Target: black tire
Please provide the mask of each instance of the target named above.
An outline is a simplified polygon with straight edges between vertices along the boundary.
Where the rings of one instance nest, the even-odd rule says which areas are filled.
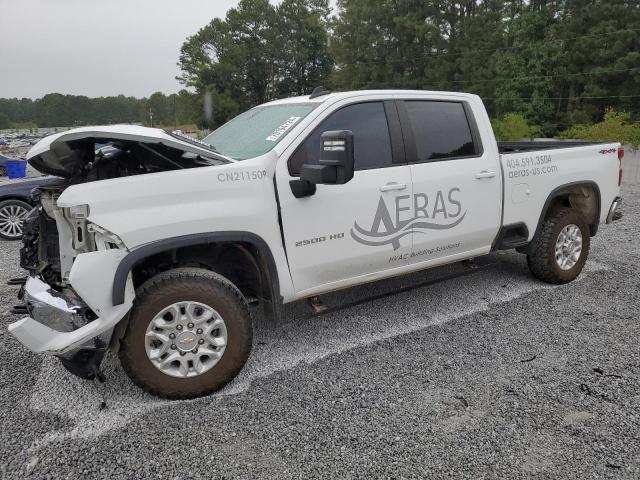
[[[18,225],[10,225],[8,216],[10,215],[10,212],[21,212],[20,215],[23,220],[33,207],[28,203],[24,201],[16,199],[7,199],[9,200],[0,201],[0,238],[12,241],[20,240],[22,238],[23,230],[23,226],[21,220]]]
[[[248,359],[251,350],[253,333],[251,318],[246,301],[238,289],[229,281],[220,275],[206,270],[194,268],[180,268],[161,273],[150,279],[138,289],[127,327],[120,344],[119,357],[124,370],[135,383],[146,391],[154,395],[170,399],[188,399],[206,395],[222,388],[238,374]],[[185,301],[199,302],[209,306],[218,312],[225,322],[227,334],[227,343],[223,355],[215,365],[208,370],[196,376],[179,378],[164,373],[152,363],[147,355],[145,347],[145,336],[148,326],[155,316],[165,308],[175,303]]]
[[[1,167],[0,165],[0,176],[7,176],[7,174],[6,167],[2,165]]]
[[[530,271],[538,279],[551,284],[564,284],[572,281],[580,274],[588,257],[590,246],[590,232],[588,224],[584,217],[579,211],[569,208],[559,208],[547,216],[542,225],[540,231],[529,246],[527,254],[527,260]],[[563,229],[572,224],[579,228],[582,238],[582,250],[578,259],[574,266],[566,270],[562,269],[556,259],[556,242]]]

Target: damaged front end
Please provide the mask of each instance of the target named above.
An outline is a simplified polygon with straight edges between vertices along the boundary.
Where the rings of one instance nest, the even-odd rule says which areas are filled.
[[[71,209],[61,209],[56,206],[54,190],[49,187],[48,191],[38,193],[41,197],[39,206],[32,210],[24,222],[23,246],[21,250],[21,266],[30,273],[26,278],[12,283],[23,283],[17,297],[24,303],[13,309],[15,313],[25,313],[30,315],[8,326],[9,331],[24,345],[35,353],[44,353],[58,356],[66,369],[84,379],[100,377],[99,366],[109,345],[115,325],[126,316],[133,299],[133,289],[130,279],[127,287],[126,300],[123,305],[113,306],[109,295],[115,270],[128,251],[116,237],[110,239],[107,232],[94,226],[85,218],[74,218]]]
[[[65,368],[72,373],[82,378],[91,380],[100,376],[99,367],[110,340],[111,331],[106,332],[91,339],[82,345],[67,352],[52,350],[43,350],[45,344],[42,338],[56,336],[58,332],[73,332],[83,327],[97,318],[93,311],[69,289],[64,293],[59,292],[37,277],[27,277],[26,281],[20,291],[18,296],[24,303],[25,309],[37,325],[28,321],[22,321],[10,326],[9,330],[15,335],[27,346],[37,353],[51,353],[58,356]],[[39,325],[46,327],[50,330],[40,328]]]
[[[111,329],[70,348],[69,342],[58,342],[67,334],[73,334],[100,317],[86,304],[70,285],[69,279],[74,257],[95,250],[96,246],[88,231],[86,219],[71,219],[71,212],[57,207],[56,200],[67,186],[67,182],[61,181],[33,191],[33,202],[37,205],[24,220],[23,246],[20,251],[20,265],[29,272],[17,296],[24,304],[14,309],[14,313],[27,313],[30,317],[10,325],[9,330],[26,346],[36,353],[48,353],[58,356],[66,369],[83,379],[92,379],[100,376],[99,367],[111,337]],[[61,247],[60,242],[61,237],[67,243]],[[62,228],[58,229],[58,220]]]
[[[158,130],[132,126],[77,129],[42,139],[28,154],[29,163],[41,172],[60,176],[60,181],[41,186],[33,192],[35,207],[24,220],[23,246],[20,253],[20,264],[29,274],[25,279],[14,279],[9,283],[22,284],[18,297],[24,303],[14,308],[14,312],[29,315],[9,325],[9,330],[21,343],[34,352],[56,355],[69,371],[85,379],[100,378],[100,363],[111,343],[114,329],[128,314],[133,302],[134,290],[131,276],[127,279],[124,302],[114,306],[112,296],[113,281],[117,267],[130,250],[117,235],[91,221],[90,204],[59,206],[57,202],[64,191],[78,184],[136,175],[221,164],[230,161],[206,147]]]

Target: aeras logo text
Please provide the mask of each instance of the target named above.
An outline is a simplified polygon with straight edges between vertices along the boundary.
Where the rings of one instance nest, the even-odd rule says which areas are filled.
[[[431,196],[424,193],[415,193],[412,198],[408,194],[395,197],[393,204],[395,215],[391,215],[383,197],[380,197],[374,218],[369,229],[364,228],[355,222],[350,232],[353,239],[362,244],[370,246],[380,246],[391,244],[394,250],[400,249],[400,241],[403,237],[415,233],[425,234],[430,230],[443,230],[453,228],[462,222],[466,214],[466,210],[462,212],[462,206],[458,198],[460,188],[454,187],[445,193],[441,189]]]

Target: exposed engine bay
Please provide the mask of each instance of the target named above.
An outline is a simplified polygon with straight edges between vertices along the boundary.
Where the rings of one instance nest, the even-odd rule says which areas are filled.
[[[60,180],[40,187],[33,191],[33,204],[38,206],[24,219],[23,246],[21,250],[21,267],[27,270],[31,276],[39,275],[51,286],[61,291],[66,285],[73,261],[77,255],[102,249],[119,248],[121,243],[119,239],[87,221],[89,212],[82,208],[58,208],[57,200],[65,189],[75,184],[182,169],[219,165],[228,162],[209,147],[189,138],[167,132],[166,134],[177,139],[173,144],[155,143],[124,139],[94,138],[81,138],[76,140],[53,143],[50,149],[29,159],[29,163],[40,171],[60,176]]]
[[[20,251],[20,266],[29,272],[31,276],[40,274],[46,282],[53,286],[61,287],[61,275],[58,232],[55,219],[46,214],[41,202],[42,194],[41,189],[37,189],[31,194],[38,199],[38,206],[31,211],[23,221],[23,235],[22,239],[23,245]],[[64,188],[64,184],[60,187],[60,193]],[[52,197],[52,193],[46,195]]]
[[[203,152],[204,148],[200,148],[198,153],[177,148],[160,143],[148,143],[139,141],[86,138],[76,140],[55,143],[50,150],[29,159],[29,163],[41,172],[63,177],[69,180],[69,185],[74,184],[127,176],[206,166],[219,165],[227,161],[212,150],[209,154]]]

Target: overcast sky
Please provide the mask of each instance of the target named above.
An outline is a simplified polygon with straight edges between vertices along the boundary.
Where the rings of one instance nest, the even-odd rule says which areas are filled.
[[[186,38],[216,17],[223,17],[229,8],[237,5],[238,0],[0,0],[0,97],[27,97],[36,98],[51,92],[92,96],[102,96],[122,94],[140,97],[159,91],[166,93],[176,92],[181,88],[175,77],[179,72],[177,64],[180,47]]]

